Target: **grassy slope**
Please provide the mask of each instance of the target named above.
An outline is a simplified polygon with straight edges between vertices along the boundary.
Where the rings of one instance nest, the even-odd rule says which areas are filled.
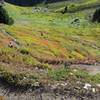
[[[100,1],[98,0],[81,0],[79,1],[66,1],[55,3],[48,4],[48,7],[53,11],[61,11],[66,7],[64,6],[68,6],[68,12],[73,12],[86,9],[92,8],[100,6]]]
[[[63,61],[70,61],[91,59],[92,60],[100,61],[100,25],[98,24],[92,24],[88,19],[88,13],[81,12],[75,13],[73,15],[68,13],[68,14],[63,15],[59,13],[39,13],[32,13],[32,8],[26,7],[27,8],[15,6],[8,4],[5,7],[8,11],[11,16],[15,19],[15,24],[12,26],[1,25],[0,27],[2,31],[0,33],[0,48],[1,46],[0,53],[0,61],[2,66],[4,66],[0,69],[5,71],[3,72],[1,71],[2,74],[9,79],[11,78],[9,74],[4,75],[6,71],[12,75],[16,73],[17,74],[22,73],[35,74],[36,72],[36,76],[43,74],[44,73],[40,73],[38,74],[37,70],[33,69],[36,67],[43,68],[50,68],[55,67],[51,65],[48,63],[57,64],[55,63],[60,63]],[[10,48],[8,47],[9,43],[11,40],[15,40],[18,42],[18,46],[14,48]],[[79,18],[80,20],[80,24],[71,24],[71,23],[75,18]],[[9,33],[10,34],[5,34],[5,32]]]
[[[100,50],[99,31],[99,24],[92,24],[84,17],[89,17],[84,12],[73,14],[74,15],[69,14],[61,15],[63,14],[51,13],[32,13],[32,8],[25,8],[17,7],[11,5],[7,6],[7,8],[10,13],[10,15],[14,17],[15,21],[15,24],[12,26],[6,26],[6,31],[12,34],[9,34],[22,44],[20,47],[21,48],[25,48],[29,50],[29,52],[36,52],[39,56],[42,55],[43,57],[47,55],[47,58],[52,57],[57,58],[69,59],[73,59],[71,60],[78,58],[83,59],[90,56],[91,58],[91,56],[99,58],[100,54],[99,50]],[[80,25],[75,24],[71,24],[71,22],[76,18],[80,18]]]

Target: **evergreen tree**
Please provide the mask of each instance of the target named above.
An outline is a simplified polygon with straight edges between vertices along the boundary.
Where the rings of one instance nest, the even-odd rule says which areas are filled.
[[[95,22],[100,22],[100,8],[96,10],[93,16],[92,21]]]
[[[10,17],[9,16],[6,10],[1,6],[0,7],[0,23],[9,24],[7,25],[12,25],[14,22],[12,18]]]

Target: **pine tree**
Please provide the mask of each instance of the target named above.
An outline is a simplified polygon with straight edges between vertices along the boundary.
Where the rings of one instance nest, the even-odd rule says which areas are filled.
[[[94,14],[92,20],[94,22],[100,22],[100,9],[97,9]]]
[[[2,23],[12,25],[14,22],[12,18],[10,17],[9,16],[6,10],[1,6],[0,7],[0,23]]]

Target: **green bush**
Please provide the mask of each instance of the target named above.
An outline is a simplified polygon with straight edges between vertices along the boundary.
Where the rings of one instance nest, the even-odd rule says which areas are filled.
[[[29,53],[30,52],[26,49],[24,48],[20,50],[21,55],[22,54],[24,54],[28,55]]]
[[[50,78],[58,81],[67,79],[68,78],[71,71],[70,69],[63,68],[59,68],[61,69],[53,70],[55,69],[49,70],[48,75]]]
[[[60,12],[63,14],[64,14],[68,11],[68,7],[66,6],[63,11]]]
[[[100,22],[100,9],[97,9],[94,14],[92,20],[94,22]]]
[[[11,17],[10,18],[6,10],[1,6],[0,7],[0,23],[2,23],[6,24],[11,25],[15,22],[14,21]]]

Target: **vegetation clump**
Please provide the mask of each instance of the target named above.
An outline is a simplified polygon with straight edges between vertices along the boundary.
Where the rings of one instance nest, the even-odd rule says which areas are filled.
[[[68,8],[67,5],[61,13],[64,14],[68,11]]]
[[[26,49],[21,49],[20,53],[23,54],[24,54],[28,55],[29,53],[30,52]]]
[[[93,16],[92,21],[95,22],[100,22],[100,8],[96,10]]]
[[[1,6],[0,7],[0,23],[2,23],[10,25],[14,24],[14,20],[10,17],[9,16],[6,10]]]

